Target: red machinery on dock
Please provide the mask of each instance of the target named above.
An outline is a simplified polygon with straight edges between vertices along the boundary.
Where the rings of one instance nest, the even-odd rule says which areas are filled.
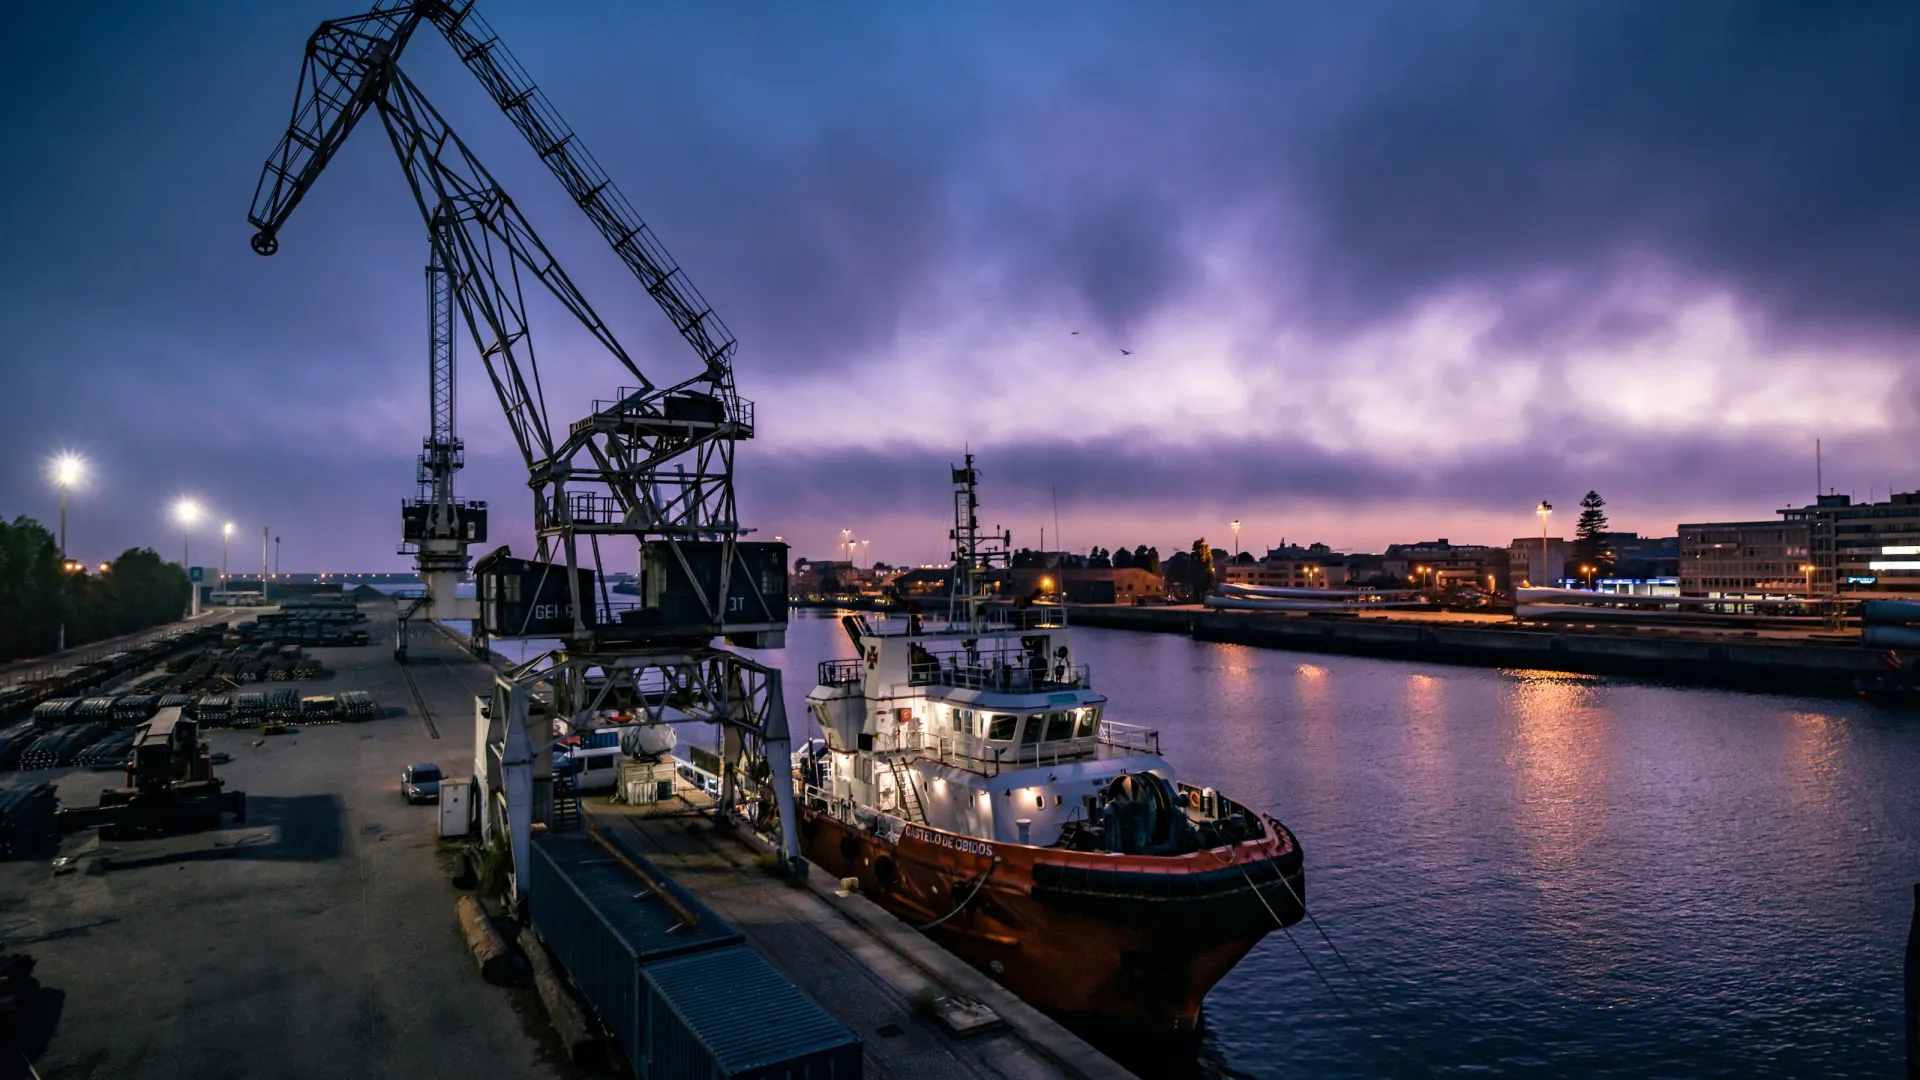
[[[56,817],[61,833],[100,828],[103,839],[118,839],[219,828],[222,815],[231,813],[236,823],[245,821],[245,793],[225,790],[223,781],[214,776],[209,748],[199,740],[197,725],[177,707],[166,709],[141,726],[132,747],[124,786],[103,789],[96,807],[61,808]]]

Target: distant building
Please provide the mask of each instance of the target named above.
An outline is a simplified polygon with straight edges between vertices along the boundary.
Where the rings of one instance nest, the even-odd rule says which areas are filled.
[[[1689,596],[1730,597],[1804,595],[1809,589],[1809,575],[1800,568],[1809,564],[1809,523],[1801,520],[1680,524],[1678,528],[1680,594]]]
[[[1045,568],[1019,568],[1012,570],[1013,582],[1010,593],[1014,595],[1030,595],[1036,591],[1055,593],[1069,602],[1091,604],[1131,604],[1142,598],[1157,601],[1166,598],[1166,586],[1161,576],[1139,568],[1089,568],[1075,567]]]
[[[947,597],[951,594],[952,572],[947,568],[920,568],[901,573],[892,582],[893,589],[903,598],[914,599],[933,597]]]
[[[1675,578],[1679,575],[1679,540],[1677,536],[1659,538],[1643,537],[1633,532],[1611,532],[1603,535],[1611,560],[1611,575],[1616,578],[1641,580]]]
[[[1507,550],[1484,545],[1453,545],[1446,537],[1434,541],[1389,545],[1381,563],[1387,574],[1411,580],[1420,585],[1430,585],[1440,588],[1455,586],[1489,589],[1495,587],[1508,559]]]
[[[1271,549],[1258,561],[1237,561],[1221,568],[1223,583],[1268,587],[1324,589],[1344,587],[1350,579],[1346,556],[1335,552],[1325,544],[1316,543],[1306,547],[1291,545]]]
[[[1833,494],[1819,497],[1814,505],[1781,510],[1785,525],[1805,529],[1814,592],[1823,595],[1920,595],[1920,492],[1892,494],[1885,502],[1854,504],[1849,496]]]
[[[892,569],[863,568],[845,560],[813,561],[802,559],[796,561],[795,568],[789,580],[789,590],[792,595],[821,597],[837,595],[877,595],[897,575]]]
[[[1508,590],[1518,587],[1554,587],[1567,578],[1567,567],[1571,564],[1573,555],[1572,546],[1565,538],[1551,537],[1544,541],[1538,536],[1513,539],[1506,550],[1508,557],[1508,580],[1505,586]]]

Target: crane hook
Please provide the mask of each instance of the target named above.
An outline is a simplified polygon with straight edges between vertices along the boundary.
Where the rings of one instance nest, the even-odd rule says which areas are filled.
[[[271,256],[277,252],[279,244],[275,235],[262,229],[252,237],[250,243],[253,250],[261,256]]]

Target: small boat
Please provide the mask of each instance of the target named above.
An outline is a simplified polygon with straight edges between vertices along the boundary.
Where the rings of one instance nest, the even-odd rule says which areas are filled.
[[[952,598],[944,618],[914,613],[874,623],[854,614],[842,618],[856,656],[823,663],[808,703],[825,736],[798,755],[801,851],[824,872],[857,880],[861,892],[1037,1007],[1078,1026],[1172,1033],[1194,1031],[1206,992],[1268,933],[1303,919],[1305,886],[1301,845],[1280,821],[1212,789],[1183,782],[1161,752],[1157,731],[1113,720],[1086,664],[1077,661],[1063,606],[1008,594],[1011,537],[984,535],[977,525],[977,473],[971,455],[953,472],[955,516]]]

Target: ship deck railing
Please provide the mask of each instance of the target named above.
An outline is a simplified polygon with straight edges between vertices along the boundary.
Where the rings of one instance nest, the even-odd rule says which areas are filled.
[[[1160,755],[1159,731],[1121,722],[1101,720],[1095,734],[1028,744],[983,744],[979,739],[958,737],[915,729],[902,732],[875,749],[880,756],[923,758],[992,778],[1006,769],[1051,766],[1098,756],[1103,746],[1122,755],[1133,754]]]
[[[943,661],[938,658],[909,665],[909,686],[936,686],[1019,694],[1046,693],[1090,689],[1092,684],[1089,664],[1055,664],[1039,670],[1017,664],[970,664],[958,653]],[[867,670],[863,660],[855,658],[819,662],[817,669],[817,683],[826,686],[846,686],[862,684]]]
[[[963,616],[935,613],[919,614],[897,621],[889,620],[869,627],[868,632],[879,637],[920,636],[924,634],[1001,633],[1063,628],[1068,625],[1064,605],[1050,602],[1037,602],[1031,605],[993,604],[982,611],[979,624],[971,624]]]
[[[1131,752],[1158,755],[1160,751],[1159,731],[1141,726],[1102,719],[1099,724],[1098,741],[1111,747]]]
[[[908,822],[899,816],[859,805],[852,798],[837,795],[826,789],[804,782],[799,785],[801,799],[807,808],[830,816],[843,823],[896,843]]]
[[[950,736],[913,729],[896,735],[889,747],[880,748],[883,755],[889,753],[902,757],[924,758],[989,777],[997,776],[1002,769],[1016,759],[1015,747],[983,745],[976,740],[963,741]]]
[[[833,686],[858,685],[863,681],[866,669],[863,661],[859,658],[822,661],[818,664],[817,681],[819,685]]]
[[[958,654],[947,657],[945,664],[938,659],[911,664],[909,668],[909,684],[916,686],[938,686],[1009,693],[1046,693],[1091,688],[1090,665],[1055,663],[1039,668],[1010,663],[979,664],[967,662]]]

